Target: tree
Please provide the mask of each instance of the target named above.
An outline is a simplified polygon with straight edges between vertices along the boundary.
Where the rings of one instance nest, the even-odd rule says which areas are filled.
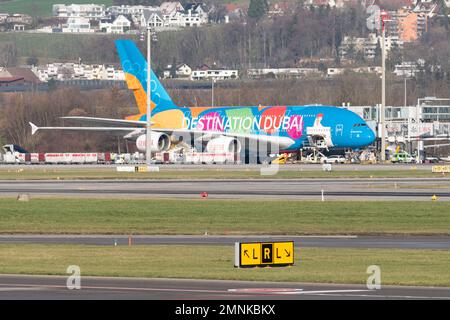
[[[177,69],[176,64],[176,59],[174,56],[173,61],[171,65],[170,72],[170,77],[172,78],[176,78],[176,73]]]
[[[27,65],[34,66],[38,65],[39,61],[38,58],[34,57],[36,56],[30,56],[32,57],[28,57],[26,61],[27,63]]]
[[[248,10],[248,17],[257,21],[261,19],[267,12],[269,8],[269,6],[267,0],[250,0],[250,2]]]
[[[0,66],[4,67],[13,66],[17,63],[17,51],[16,46],[14,42],[0,42]]]

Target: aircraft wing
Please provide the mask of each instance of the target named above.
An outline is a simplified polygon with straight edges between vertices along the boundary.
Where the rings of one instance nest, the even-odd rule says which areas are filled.
[[[74,123],[78,123],[84,125],[107,126],[130,127],[143,127],[146,125],[146,121],[134,120],[117,119],[103,118],[96,117],[74,116],[66,116],[60,118]]]
[[[194,134],[194,138],[197,140],[208,141],[212,139],[217,138],[221,136],[229,137],[233,137],[241,140],[246,139],[253,141],[276,144],[280,146],[280,148],[286,148],[290,146],[296,142],[288,137],[284,137],[272,135],[262,135],[250,134],[227,132],[203,131],[198,130],[182,129],[166,129],[156,128],[152,131],[167,133],[168,134],[176,134],[180,135],[185,134]]]
[[[185,129],[177,129],[155,128],[151,131],[165,133],[170,135],[175,134],[179,135],[188,134],[194,134],[194,138],[197,140],[206,141],[223,136],[228,137],[233,137],[242,140],[247,139],[251,141],[276,144],[280,146],[280,148],[287,148],[296,142],[288,137],[283,137],[271,135],[264,135],[248,134],[228,132],[205,131]],[[104,132],[118,135],[122,135],[126,138],[134,138],[145,133],[145,128],[133,127],[38,127],[34,124],[30,122],[33,136],[38,130],[53,130],[76,131],[81,131]],[[113,119],[104,119],[108,121]],[[138,121],[145,123],[145,121]]]

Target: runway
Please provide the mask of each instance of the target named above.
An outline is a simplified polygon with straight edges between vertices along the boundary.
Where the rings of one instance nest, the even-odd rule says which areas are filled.
[[[446,178],[374,178],[372,179],[240,179],[219,179],[215,180],[205,179],[179,180],[170,179],[152,180],[94,180],[84,181],[80,180],[66,181],[43,180],[45,181],[28,180],[0,181],[0,195],[16,195],[20,193],[27,193],[33,195],[88,196],[116,197],[120,196],[186,198],[199,198],[201,192],[207,192],[209,197],[216,198],[240,198],[303,199],[320,200],[322,196],[322,190],[326,199],[359,199],[418,200],[429,200],[432,195],[436,195],[443,200],[450,200],[450,179]]]
[[[387,286],[382,286],[380,290],[370,290],[364,285],[345,285],[290,283],[206,280],[174,279],[107,278],[81,276],[81,289],[69,290],[66,285],[68,276],[34,276],[0,275],[0,300],[35,299],[45,300],[50,299],[75,299],[100,300],[104,299],[177,300],[249,300],[336,300],[350,300],[387,299],[420,300],[428,299],[443,300],[450,300],[450,288],[407,287]]]
[[[379,248],[402,249],[429,249],[450,250],[450,236],[409,236],[405,237],[399,236],[273,236],[269,235],[265,236],[191,236],[187,235],[175,236],[153,236],[137,235],[131,237],[132,245],[234,245],[235,242],[261,242],[284,241],[294,241],[297,247],[340,248]],[[0,244],[66,244],[87,245],[117,246],[128,245],[129,236],[123,235],[0,235]]]

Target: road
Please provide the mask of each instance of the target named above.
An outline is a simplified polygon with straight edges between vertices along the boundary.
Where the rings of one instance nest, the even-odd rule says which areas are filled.
[[[210,198],[244,198],[303,199],[320,200],[323,189],[325,199],[358,199],[419,200],[430,200],[431,195],[436,195],[442,200],[450,200],[450,178],[374,178],[371,179],[255,179],[191,180],[114,180],[64,181],[46,180],[42,181],[30,180],[0,181],[0,195],[16,195],[20,193],[25,193],[33,195],[90,196],[103,196],[116,197],[120,196],[186,198],[199,198],[201,192],[207,192]]]
[[[308,236],[273,236],[269,235],[265,236],[189,236],[185,235],[177,236],[142,236],[133,236],[131,239],[133,245],[234,245],[235,242],[242,242],[246,241],[253,242],[294,241],[296,246],[301,247],[344,248],[375,248],[408,249],[437,249],[446,250],[450,249],[450,236],[409,236],[405,237],[397,236]],[[128,236],[122,235],[0,235],[0,244],[14,243],[41,244],[69,244],[102,245],[108,246],[119,245],[128,245]]]
[[[256,282],[238,281],[165,279],[115,278],[81,277],[81,289],[70,290],[66,287],[67,277],[59,276],[34,276],[0,275],[0,299],[102,299],[140,299],[157,300],[161,299],[170,300],[225,300],[229,299],[238,300],[244,299],[261,300],[293,299],[297,300],[310,299],[339,299],[343,300],[350,299],[389,299],[422,300],[427,299],[450,300],[450,288],[406,287],[384,286],[379,290],[368,290],[366,286],[356,285],[313,284],[295,283]]]

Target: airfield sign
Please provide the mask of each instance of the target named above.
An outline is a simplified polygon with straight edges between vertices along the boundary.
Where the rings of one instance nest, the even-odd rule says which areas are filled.
[[[243,243],[235,242],[235,267],[252,267],[275,266],[288,266],[294,264],[294,241],[287,241],[283,242],[249,242]]]

